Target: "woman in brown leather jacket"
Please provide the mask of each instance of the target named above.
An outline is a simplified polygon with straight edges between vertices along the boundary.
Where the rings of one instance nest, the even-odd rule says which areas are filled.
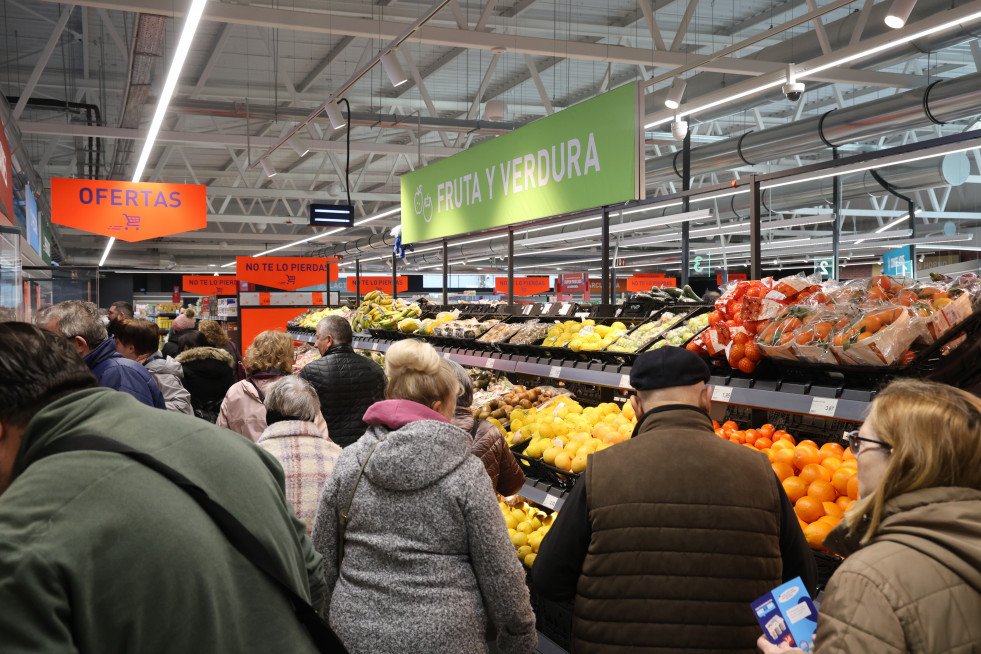
[[[502,433],[491,423],[485,420],[475,421],[471,411],[471,406],[473,399],[473,389],[471,379],[463,367],[450,360],[450,367],[454,372],[460,387],[455,415],[452,419],[453,424],[470,434],[473,439],[471,452],[481,460],[489,475],[496,491],[501,495],[508,496],[517,493],[525,483],[525,476],[507,444]]]

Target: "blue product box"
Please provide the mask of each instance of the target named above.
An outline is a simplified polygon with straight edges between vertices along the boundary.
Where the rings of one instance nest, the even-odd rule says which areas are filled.
[[[814,636],[817,624],[817,611],[800,577],[797,577],[758,599],[751,605],[767,639],[774,644],[787,643],[808,652],[813,651],[814,645]]]

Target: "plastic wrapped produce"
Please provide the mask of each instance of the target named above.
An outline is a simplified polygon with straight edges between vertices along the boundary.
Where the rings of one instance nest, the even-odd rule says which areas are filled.
[[[581,322],[570,320],[560,323],[556,323],[550,328],[542,345],[546,347],[554,346],[567,348],[576,351],[594,351],[606,348],[626,331],[626,326],[621,322],[615,322],[610,325],[596,324],[594,320],[587,319]]]
[[[657,318],[642,324],[632,331],[622,336],[608,348],[608,351],[630,353],[641,351],[660,335],[677,324],[684,315],[668,311]]]
[[[505,341],[509,338],[514,335],[522,328],[523,323],[500,323],[492,327],[477,339],[479,342],[490,343],[496,343]]]
[[[670,345],[680,347],[684,346],[688,341],[708,327],[708,314],[702,314],[689,319],[684,325],[672,329],[664,333],[661,339],[650,347],[651,350]]]
[[[518,332],[510,339],[509,343],[517,345],[531,345],[543,339],[548,331],[549,328],[547,324],[536,321],[531,321],[524,324]]]

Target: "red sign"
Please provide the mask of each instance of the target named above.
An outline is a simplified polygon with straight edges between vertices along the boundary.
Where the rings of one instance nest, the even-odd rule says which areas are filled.
[[[130,242],[136,242],[206,228],[207,222],[206,186],[200,185],[149,183],[79,179],[52,178],[51,198],[53,223]]]
[[[182,278],[183,292],[209,296],[214,295],[235,295],[238,288],[238,281],[235,277],[227,276],[185,275]]]
[[[177,304],[181,304],[182,300],[181,301],[180,287],[176,286],[173,287],[172,298],[172,302]]]
[[[14,211],[13,202],[12,162],[10,151],[2,121],[0,121],[0,218],[4,218],[7,220],[0,220],[0,224],[5,223],[9,225],[13,224]]]
[[[675,287],[677,282],[677,278],[670,278],[661,276],[647,275],[635,275],[626,280],[627,291],[632,292],[644,292],[649,290],[653,287]]]
[[[590,278],[590,289],[591,293],[602,294],[602,280],[600,279]],[[615,292],[627,292],[626,279],[622,278],[617,278]]]
[[[747,281],[748,279],[747,274],[741,273],[728,273],[728,282],[741,281]],[[717,283],[720,287],[723,283],[723,274],[717,274]]]
[[[362,294],[377,290],[388,294],[392,294],[392,278],[383,276],[360,276],[360,291]],[[398,276],[396,282],[397,292],[402,293],[408,291],[408,278],[404,276]],[[357,292],[357,278],[354,276],[348,276],[346,282],[347,290],[352,293]]]
[[[338,273],[336,259],[330,259],[306,257],[236,257],[236,279],[246,282],[289,291],[300,289],[337,280]]]
[[[588,278],[586,273],[577,273],[575,274],[563,274],[559,276],[560,287],[563,292],[582,292],[588,290]]]
[[[514,277],[513,294],[516,296],[525,297],[548,292],[551,287],[549,277]],[[505,277],[495,277],[495,293],[506,294],[508,291],[508,279]]]

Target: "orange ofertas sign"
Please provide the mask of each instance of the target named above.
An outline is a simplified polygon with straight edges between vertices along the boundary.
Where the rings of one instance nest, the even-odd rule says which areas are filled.
[[[118,181],[52,178],[51,193],[52,219],[54,223],[130,242],[140,241],[205,228],[207,223],[206,187],[202,185],[124,182]]]
[[[392,294],[392,280],[390,276],[373,276],[369,277],[363,276],[360,279],[360,293],[366,293],[377,290],[385,293]],[[407,277],[399,276],[396,283],[397,291],[401,293],[408,291],[408,281]],[[357,292],[357,279],[354,275],[346,278],[346,287],[348,292]]]
[[[514,277],[514,295],[524,297],[548,292],[550,289],[550,281],[548,277]],[[508,292],[508,281],[506,277],[495,277],[495,292],[505,294]]]
[[[304,257],[236,257],[236,276],[238,280],[274,288],[291,291],[337,280],[338,273],[336,259],[331,259]]]
[[[649,290],[653,287],[675,287],[677,282],[677,278],[669,278],[659,274],[657,275],[635,275],[627,279],[627,291],[632,292],[644,292]]]
[[[238,288],[238,281],[235,277],[229,276],[184,275],[182,278],[183,291],[187,293],[193,293],[205,295],[235,295]]]

